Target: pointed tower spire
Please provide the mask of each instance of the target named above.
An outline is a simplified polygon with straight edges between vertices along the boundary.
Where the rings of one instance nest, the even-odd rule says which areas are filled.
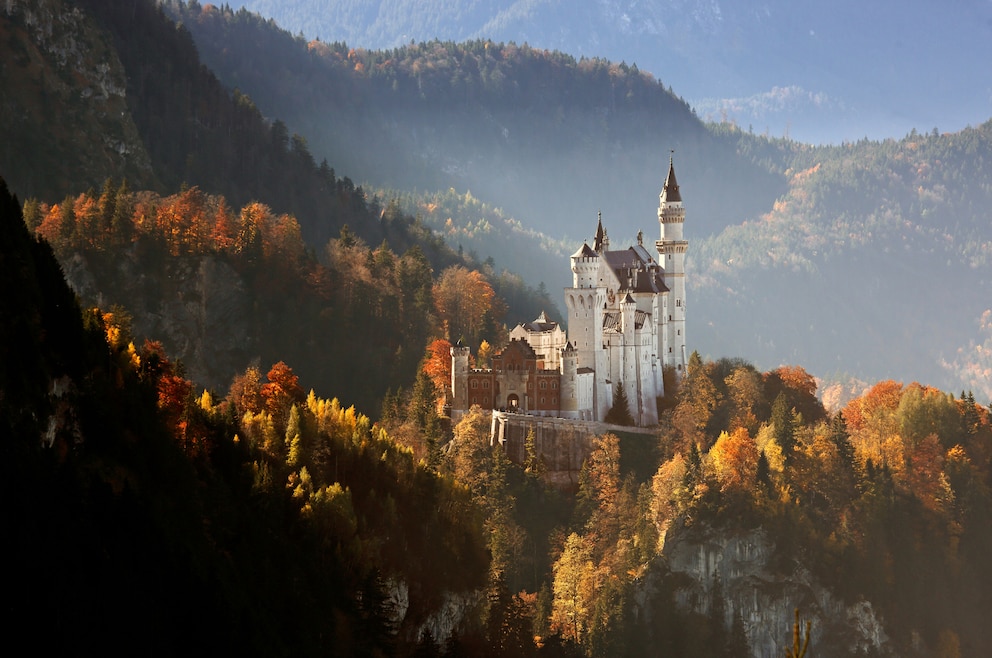
[[[660,315],[659,333],[661,337],[664,365],[675,369],[680,376],[684,373],[686,365],[685,358],[686,345],[685,326],[686,291],[684,262],[688,244],[683,235],[685,210],[675,176],[672,155],[668,174],[661,193],[658,214],[660,229],[660,238],[656,243],[667,298],[664,311]]]
[[[661,202],[682,202],[677,181],[675,176],[673,160],[674,148],[670,156],[670,168],[662,191],[661,198]]]
[[[602,224],[602,214],[600,210],[598,217],[598,224],[594,244],[594,250],[597,252],[602,252],[608,245],[608,239]]]

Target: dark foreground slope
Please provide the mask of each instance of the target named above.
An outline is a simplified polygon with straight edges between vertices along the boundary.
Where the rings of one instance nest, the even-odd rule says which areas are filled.
[[[3,591],[4,628],[45,654],[116,655],[216,652],[239,655],[391,655],[413,641],[448,595],[480,588],[488,564],[474,510],[464,493],[425,470],[365,418],[331,400],[305,399],[292,371],[279,363],[260,390],[242,386],[239,397],[217,401],[197,389],[153,342],[136,349],[119,318],[93,310],[81,313],[48,244],[28,236],[18,203],[0,179],[0,291],[8,307],[0,318],[0,503],[11,570]],[[385,604],[386,579],[405,584],[410,607],[399,611]],[[274,432],[297,437],[293,446]]]

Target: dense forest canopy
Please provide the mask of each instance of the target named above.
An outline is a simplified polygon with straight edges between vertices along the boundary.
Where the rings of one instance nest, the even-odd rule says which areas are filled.
[[[258,201],[233,209],[224,197],[208,195],[195,186],[165,198],[151,192],[132,192],[126,184],[107,180],[101,188],[51,204],[30,199],[25,204],[25,222],[51,245],[86,302],[120,306],[134,319],[133,328],[144,338],[163,340],[202,384],[219,387],[252,362],[297,362],[302,375],[320,389],[341,390],[345,399],[368,411],[377,410],[389,389],[410,388],[429,338],[461,339],[476,348],[483,340],[498,347],[506,341],[506,313],[539,313],[542,307],[554,308],[546,292],[532,289],[517,276],[465,258],[435,270],[418,244],[399,254],[385,241],[370,247],[347,226],[317,254],[305,243],[296,217],[277,214]],[[388,227],[398,216],[393,206],[384,213],[380,225]]]

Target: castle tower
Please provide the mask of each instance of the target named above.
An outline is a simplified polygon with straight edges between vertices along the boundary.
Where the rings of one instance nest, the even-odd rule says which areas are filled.
[[[561,416],[565,418],[579,419],[579,401],[577,375],[577,353],[570,343],[566,343],[565,347],[561,349],[560,357],[561,371],[559,407]]]
[[[453,420],[456,412],[465,412],[469,409],[468,400],[469,347],[463,346],[460,340],[449,349],[452,359],[452,369],[451,390],[453,398],[451,405]]]
[[[662,338],[662,361],[664,365],[675,368],[680,375],[684,372],[686,363],[685,320],[686,291],[684,261],[688,242],[682,238],[685,212],[675,174],[672,157],[669,170],[659,201],[658,216],[660,227],[660,238],[656,243],[660,264],[663,270],[663,280],[669,291],[659,321],[659,331]]]
[[[603,311],[607,297],[607,289],[599,282],[604,259],[586,243],[571,258],[573,277],[573,287],[565,289],[565,300],[568,311],[568,330],[569,338],[577,354],[576,364],[579,369],[588,368],[598,373],[607,373],[607,356],[603,348]],[[593,419],[600,420],[609,406],[609,389],[596,383],[593,392]],[[606,242],[601,222],[596,240],[601,246],[600,237]]]

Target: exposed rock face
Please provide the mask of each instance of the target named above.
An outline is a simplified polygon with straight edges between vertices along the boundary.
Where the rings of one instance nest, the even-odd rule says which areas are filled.
[[[226,261],[214,256],[192,257],[167,261],[159,273],[138,265],[136,253],[133,249],[114,262],[109,270],[94,267],[84,255],[76,254],[63,263],[66,279],[84,304],[95,304],[105,309],[114,304],[123,306],[133,317],[132,333],[138,338],[148,337],[162,342],[171,358],[180,360],[187,366],[186,375],[201,385],[225,391],[235,373],[243,370],[255,357],[251,318],[252,304],[242,277]]]
[[[443,645],[451,636],[453,632],[463,621],[468,611],[481,604],[485,594],[479,590],[465,593],[446,593],[440,606],[417,627],[410,639],[414,641],[418,640],[428,630],[436,642]],[[410,606],[409,586],[403,581],[391,580],[386,583],[386,601],[393,614],[391,620],[396,628],[403,628]]]
[[[849,604],[840,600],[801,564],[792,562],[783,571],[781,559],[773,564],[775,545],[761,528],[744,532],[718,531],[702,523],[689,528],[672,528],[666,535],[663,552],[672,574],[686,576],[676,595],[678,605],[704,613],[709,610],[716,580],[720,581],[729,628],[735,615],[741,615],[753,654],[757,658],[780,658],[791,640],[795,609],[799,608],[802,620],[812,620],[811,647],[819,657],[858,655],[897,655],[869,601],[859,601]]]
[[[98,186],[106,177],[127,178],[132,185],[148,186],[154,182],[151,163],[126,103],[126,73],[108,38],[83,11],[62,0],[4,0],[0,5],[0,84],[6,93],[0,98],[0,130],[6,138],[0,148],[0,166],[12,189],[22,196],[58,197],[89,185]],[[27,152],[34,154],[31,158],[22,157]]]

